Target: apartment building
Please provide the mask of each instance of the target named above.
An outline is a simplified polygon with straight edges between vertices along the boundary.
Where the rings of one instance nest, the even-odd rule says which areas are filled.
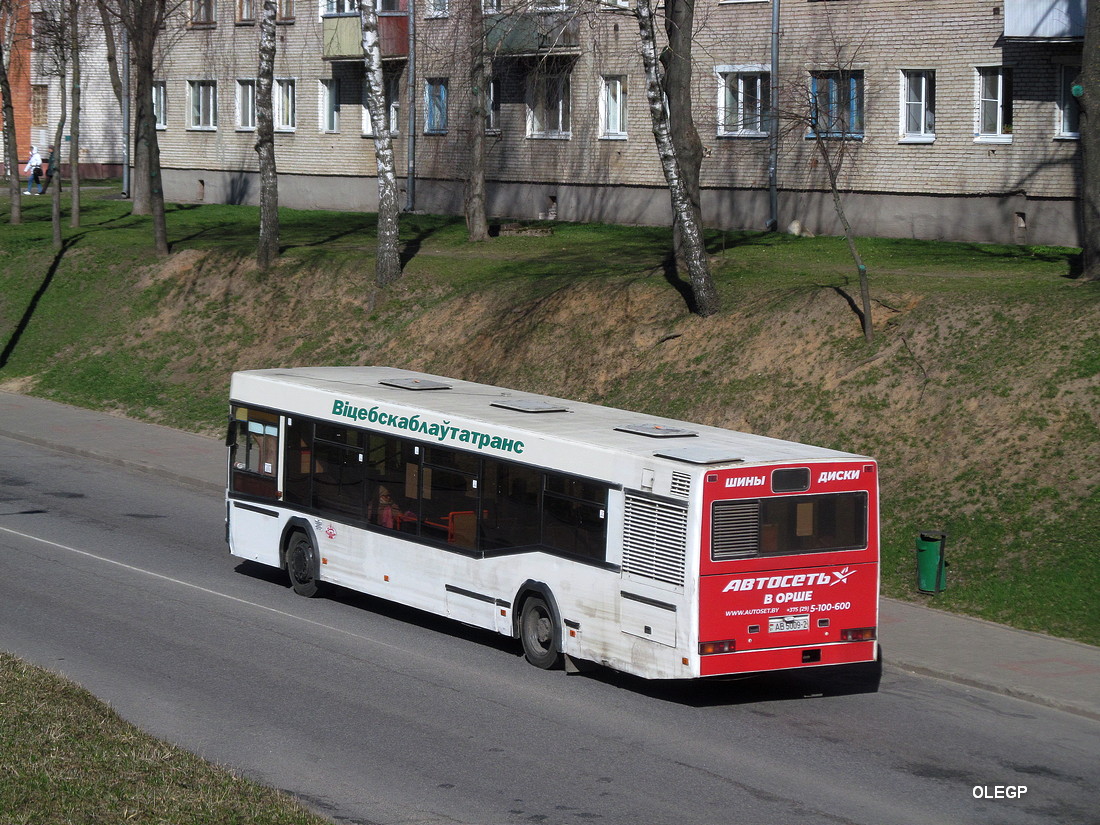
[[[65,55],[64,77],[53,40],[57,29],[55,8],[33,0],[19,0],[11,5],[15,25],[10,29],[9,75],[12,91],[20,174],[34,144],[46,158],[48,146],[55,142],[57,126],[63,116],[62,174],[69,175],[69,149],[73,119],[71,107],[72,71],[71,55]],[[120,107],[112,87],[106,61],[106,42],[102,25],[94,4],[85,4],[80,10],[81,114],[79,145],[79,161],[82,178],[118,177],[121,173],[125,156],[126,134],[120,116]]]
[[[696,13],[693,109],[705,152],[702,170],[704,220],[711,226],[744,229],[797,226],[816,234],[839,232],[821,148],[844,155],[838,181],[853,230],[864,235],[1080,245],[1077,200],[1081,177],[1077,105],[1071,91],[1081,60],[1085,0],[700,0]],[[651,131],[632,0],[482,0],[475,11],[466,0],[377,0],[386,79],[387,118],[408,207],[431,212],[460,213],[473,129],[484,130],[490,212],[501,217],[667,224],[672,217]],[[173,200],[236,203],[259,201],[255,143],[259,0],[188,0],[162,40],[163,55],[154,92],[166,195]],[[308,208],[374,210],[377,200],[372,124],[365,108],[357,0],[280,0],[274,100],[281,204]],[[488,112],[473,118],[469,85],[472,43],[487,56],[490,69]]]

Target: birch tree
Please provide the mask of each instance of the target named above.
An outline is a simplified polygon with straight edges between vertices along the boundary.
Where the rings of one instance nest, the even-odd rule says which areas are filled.
[[[390,134],[384,89],[384,82],[377,12],[373,0],[359,0],[362,43],[364,55],[366,101],[371,121],[377,169],[379,202],[377,224],[376,280],[377,286],[384,286],[397,280],[402,275],[399,251],[399,202],[395,168],[395,157]]]
[[[655,141],[665,179],[670,192],[678,258],[686,269],[693,296],[693,312],[705,317],[715,314],[721,307],[706,253],[699,201],[699,171],[702,155],[701,143],[692,121],[690,100],[691,60],[691,31],[693,23],[694,0],[665,0],[666,29],[669,34],[669,45],[663,52],[659,50],[651,0],[636,0],[635,13],[639,27],[647,96]]]
[[[11,0],[0,0],[0,72],[0,102],[2,102],[3,124],[3,137],[5,149],[5,165],[8,171],[8,182],[10,201],[10,209],[9,222],[14,225],[21,223],[21,189],[18,173],[20,167],[12,95],[8,71],[16,40],[20,34],[16,10]]]
[[[272,95],[276,46],[276,28],[277,0],[264,0],[260,27],[259,64],[257,80],[257,136],[255,147],[258,157],[260,177],[260,223],[257,262],[261,269],[268,269],[279,255],[278,183],[274,138],[274,124]]]

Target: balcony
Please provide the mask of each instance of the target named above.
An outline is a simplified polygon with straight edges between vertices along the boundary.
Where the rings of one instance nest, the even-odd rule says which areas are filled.
[[[1006,39],[1041,41],[1066,41],[1080,39],[1084,37],[1086,0],[1005,0],[1004,11],[1004,35]]]
[[[550,53],[577,53],[580,45],[578,17],[575,12],[542,12],[492,14],[485,16],[486,46],[490,53],[513,55],[536,55]]]
[[[327,60],[362,60],[364,56],[359,13],[351,14],[332,14],[323,16],[323,46],[322,59]],[[403,57],[408,56],[408,11],[378,11],[378,25],[382,58]]]

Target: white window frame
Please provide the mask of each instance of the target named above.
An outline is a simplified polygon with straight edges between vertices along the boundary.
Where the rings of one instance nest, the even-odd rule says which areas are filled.
[[[296,132],[297,119],[296,90],[297,78],[275,78],[273,88],[273,110],[274,130],[278,132]]]
[[[1006,123],[1006,109],[1010,116],[1012,111],[1011,87],[1006,100],[1006,76],[1010,78],[1011,67],[1002,65],[975,67],[975,118],[974,139],[975,143],[988,143],[1007,144],[1012,142],[1012,123]],[[986,129],[986,115],[994,107],[996,121],[994,129]],[[986,86],[985,79],[995,75],[997,82],[992,97],[986,93],[990,91]]]
[[[555,71],[534,70],[528,73],[526,83],[526,93],[527,137],[533,139],[553,139],[566,140],[571,139],[571,67]]]
[[[1072,96],[1071,89],[1074,81],[1081,73],[1081,65],[1067,63],[1058,66],[1058,87],[1055,138],[1062,140],[1080,140],[1080,108],[1078,100]],[[1069,128],[1076,125],[1077,129]]]
[[[255,78],[239,78],[236,82],[236,103],[237,131],[255,131],[257,121],[257,84]]]
[[[236,0],[236,22],[245,24],[250,23],[255,23],[257,17],[256,12],[257,3],[262,2],[262,0]]]
[[[188,129],[195,131],[216,131],[218,122],[217,99],[217,81],[208,79],[192,79],[187,81],[188,97]]]
[[[768,123],[770,115],[770,64],[716,65],[715,72],[719,79],[717,103],[718,118],[717,123],[717,136],[722,137],[744,137],[759,138],[768,136]],[[755,86],[756,112],[746,112],[747,102],[753,99],[747,92],[750,85]],[[758,128],[745,128],[746,121],[755,121]]]
[[[599,102],[599,136],[601,140],[628,140],[627,127],[627,75],[602,75]]]
[[[340,82],[338,78],[320,78],[319,83],[319,130],[324,133],[338,133],[340,129]]]
[[[485,130],[487,134],[500,134],[500,79],[495,76],[490,76],[486,88],[486,125]]]
[[[449,16],[449,0],[427,0],[427,12],[425,16],[428,18],[444,18]]]
[[[162,131],[167,129],[167,100],[166,81],[160,80],[154,80],[152,87],[152,103],[155,121],[156,125],[156,129]]]
[[[322,0],[322,15],[349,15],[358,13],[358,0]]]
[[[384,93],[384,105],[386,113],[388,131],[391,136],[399,133],[401,99],[400,94],[400,73],[384,71],[383,77]],[[367,137],[374,137],[374,132],[366,97],[368,85],[367,79],[364,77],[362,85],[362,136]]]
[[[900,74],[900,86],[899,143],[932,143],[935,139],[935,71],[928,69],[901,69]],[[918,112],[919,128],[911,129],[910,113]],[[914,80],[920,81],[914,89]]]

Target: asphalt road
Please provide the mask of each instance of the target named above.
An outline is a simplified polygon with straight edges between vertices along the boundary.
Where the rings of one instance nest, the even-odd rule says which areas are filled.
[[[934,823],[1082,823],[1095,821],[1100,788],[1100,723],[990,693],[887,669],[877,692],[865,692],[859,680],[822,672],[703,684],[654,684],[600,670],[582,676],[536,670],[505,639],[344,591],[316,601],[296,597],[278,575],[229,557],[223,538],[223,502],[214,494],[0,438],[0,648],[79,681],[137,726],[293,795],[334,820],[364,823],[608,823],[612,825]],[[1007,786],[1027,786],[1021,798],[994,798]]]

